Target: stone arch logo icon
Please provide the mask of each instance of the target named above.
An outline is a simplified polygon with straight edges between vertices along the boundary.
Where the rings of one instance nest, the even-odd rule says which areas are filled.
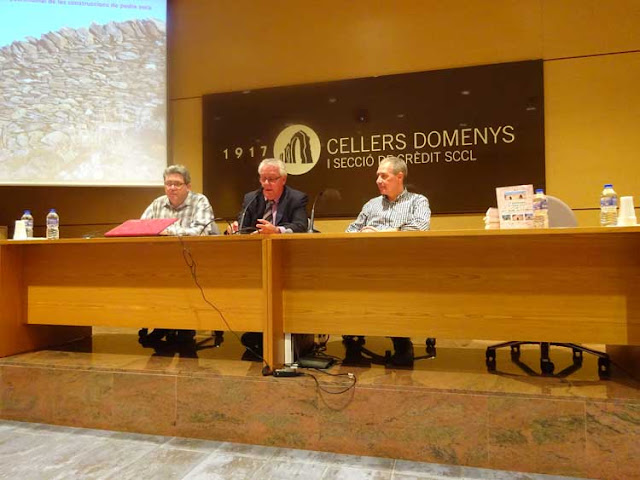
[[[287,173],[293,175],[303,175],[312,169],[317,163],[320,157],[321,147],[319,138],[315,131],[306,125],[298,124],[291,125],[282,130],[275,140],[274,147],[274,157],[280,159],[286,164]]]

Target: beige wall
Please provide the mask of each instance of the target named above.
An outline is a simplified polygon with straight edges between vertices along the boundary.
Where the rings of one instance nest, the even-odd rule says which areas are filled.
[[[547,190],[576,208],[581,225],[596,225],[598,220],[598,195],[604,182],[613,182],[619,194],[640,196],[640,168],[634,140],[640,129],[640,94],[637,87],[640,71],[640,2],[636,0],[453,0],[352,0],[348,2],[341,0],[216,0],[212,1],[172,2],[173,36],[170,49],[171,81],[170,97],[173,109],[174,156],[200,170],[201,139],[193,133],[201,131],[201,95],[209,93],[472,65],[544,58]],[[433,229],[472,228],[481,226],[481,216],[460,215],[434,218]],[[327,221],[319,223],[321,231],[340,231],[347,221]]]
[[[201,95],[209,93],[531,59],[544,58],[547,191],[567,201],[577,211],[581,225],[597,224],[598,193],[603,182],[613,182],[619,194],[635,195],[640,204],[640,163],[634,141],[640,129],[640,94],[637,87],[640,69],[640,0],[181,0],[171,0],[169,25],[170,147],[174,162],[185,163],[193,172],[195,190],[202,189]],[[31,204],[53,206],[54,201],[74,210],[62,212],[63,225],[71,217],[79,232],[87,224],[109,223],[139,213],[157,192],[122,189],[66,189],[30,190]],[[434,229],[480,227],[482,217],[465,215],[434,218]],[[15,188],[1,188],[4,204],[0,225],[11,222],[25,204],[13,200]],[[347,221],[330,221],[319,224],[324,231],[341,230]]]

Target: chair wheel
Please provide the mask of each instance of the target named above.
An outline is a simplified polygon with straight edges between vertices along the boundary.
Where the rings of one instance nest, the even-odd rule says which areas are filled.
[[[496,369],[496,352],[493,350],[487,350],[486,353],[486,365],[488,370],[491,371],[495,371]]]
[[[147,328],[143,328],[139,330],[138,333],[139,338],[142,338],[147,336],[148,334],[148,330]]]
[[[520,356],[520,345],[515,345],[511,346],[511,357],[512,361],[516,361],[519,360]]]
[[[168,344],[169,343],[175,343],[178,337],[178,331],[176,330],[169,330],[166,334],[165,338]]]
[[[542,361],[542,359],[540,364],[541,370],[541,372],[544,374],[550,375],[554,373],[555,365],[550,361]]]
[[[486,365],[488,370],[491,371],[495,371],[496,369],[496,362],[495,358],[491,359],[487,358],[486,361]]]
[[[610,362],[609,358],[598,358],[598,364],[599,376],[602,378],[609,378],[610,376]]]
[[[434,347],[436,346],[436,338],[428,337],[430,338],[427,338],[425,343],[427,348]]]
[[[573,364],[577,366],[581,366],[583,362],[583,353],[581,350],[573,349]]]

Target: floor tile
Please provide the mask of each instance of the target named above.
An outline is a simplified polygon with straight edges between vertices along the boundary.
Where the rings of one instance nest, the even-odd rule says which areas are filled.
[[[215,452],[210,455],[184,477],[184,480],[242,480],[256,478],[260,478],[266,480],[267,477],[259,476],[254,477],[258,471],[268,463],[267,460],[256,458]]]
[[[13,430],[17,427],[12,423],[14,422],[8,422],[4,423],[0,423],[0,432],[11,430]]]
[[[389,470],[375,470],[365,469],[343,466],[329,466],[325,472],[321,480],[390,480],[392,477],[392,472]]]
[[[397,459],[394,470],[394,475],[405,475],[414,476],[418,478],[429,478],[429,476],[443,477],[448,478],[456,478],[461,477],[461,466],[456,466],[436,464],[399,460]]]
[[[275,480],[321,480],[325,472],[328,468],[325,464],[293,463],[274,460],[267,463],[261,468],[256,477],[262,480],[270,479]]]
[[[219,451],[228,454],[252,457],[263,459],[270,459],[280,454],[284,450],[279,448],[239,443],[223,442],[219,447]]]
[[[391,471],[393,468],[394,460],[378,457],[374,457],[351,455],[343,455],[334,453],[292,449],[283,449],[277,455],[275,459],[281,461],[308,463],[318,463],[348,467]]]
[[[396,473],[398,474],[393,474],[392,479],[393,480],[442,480],[442,477],[424,476],[420,476],[408,474]]]
[[[48,453],[60,446],[59,437],[51,435],[35,435],[10,431],[0,433],[0,473],[0,478],[12,479],[17,478],[35,478],[38,471],[47,466],[49,462],[45,461]]]
[[[207,453],[169,448],[156,448],[150,452],[124,468],[120,469],[105,477],[105,480],[141,480],[145,479],[154,480],[179,480],[199,465],[208,455]]]
[[[221,442],[210,440],[197,439],[180,437],[174,437],[164,444],[162,448],[176,448],[184,450],[188,450],[207,453],[210,453],[220,448],[220,447],[225,442]]]
[[[117,472],[138,460],[155,448],[157,448],[157,444],[138,440],[130,440],[120,439],[116,437],[108,437],[102,441],[99,447],[83,453],[77,456],[59,475],[55,476],[55,480],[62,480],[71,478],[94,479],[101,479],[111,475]]]
[[[86,456],[90,456],[94,450],[98,449],[105,448],[108,441],[108,437],[71,435],[60,438],[56,438],[55,443],[42,452],[31,456],[28,462],[23,462],[14,469],[14,474],[13,478],[47,480],[61,478],[65,478],[69,469],[77,462]]]
[[[0,479],[41,480],[58,480],[72,478],[108,480],[112,479],[159,480],[236,479],[285,480],[289,479],[350,480],[430,480],[571,480],[567,477],[532,474],[397,460],[365,456],[346,455],[192,439],[36,424],[0,420]]]

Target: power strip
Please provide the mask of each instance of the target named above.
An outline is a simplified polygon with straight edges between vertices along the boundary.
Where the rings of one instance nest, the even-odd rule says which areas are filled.
[[[296,363],[299,367],[304,368],[309,368],[326,369],[332,366],[335,361],[333,358],[319,357],[309,356],[305,356],[298,359]]]
[[[296,369],[290,368],[282,368],[280,369],[275,369],[273,373],[274,378],[275,377],[294,377],[301,376],[304,374],[300,372],[299,373]]]

